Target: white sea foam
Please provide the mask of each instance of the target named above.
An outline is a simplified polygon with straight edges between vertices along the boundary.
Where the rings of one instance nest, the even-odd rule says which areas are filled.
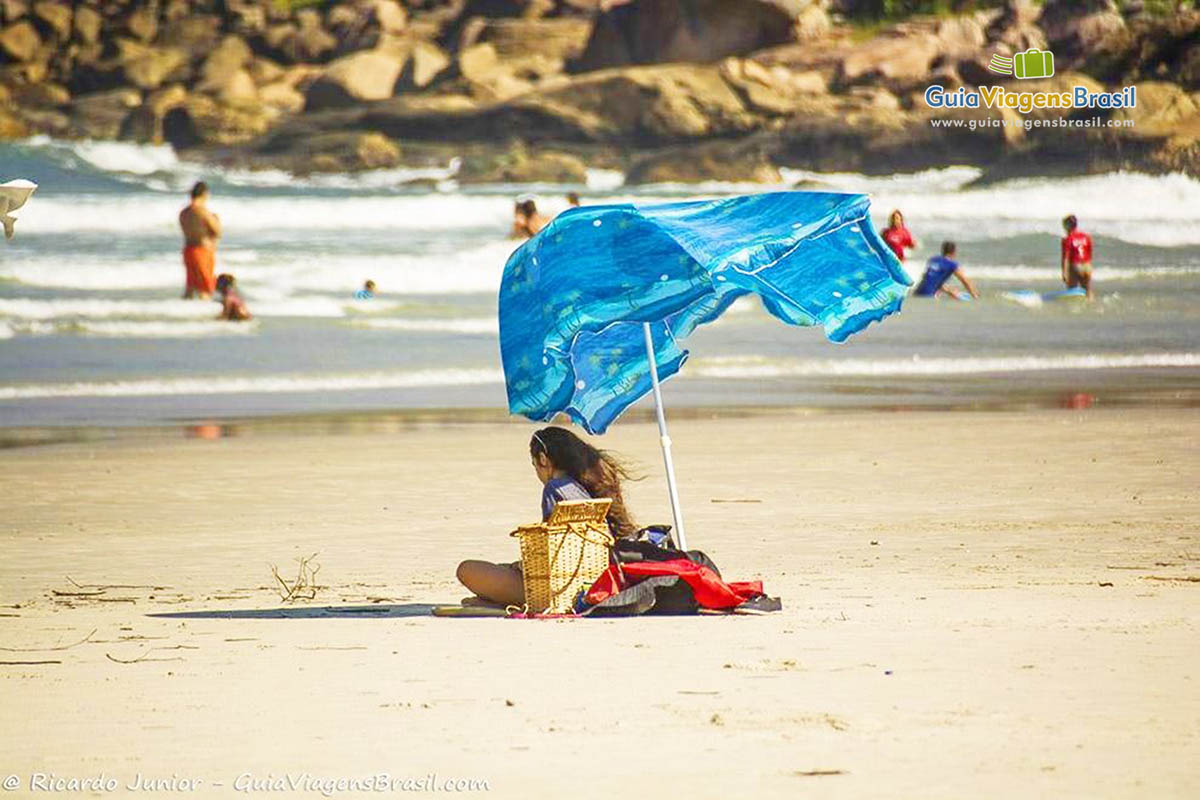
[[[18,320],[81,320],[112,319],[135,320],[139,319],[204,320],[215,317],[220,307],[214,302],[180,300],[118,300],[94,298],[35,299],[23,298],[0,298],[0,316]],[[259,317],[337,317],[345,315],[342,304],[331,298],[316,296],[247,299],[252,312]]]
[[[502,373],[496,369],[475,368],[313,375],[288,374],[247,377],[222,376],[92,382],[29,384],[0,386],[0,400],[52,398],[163,396],[233,394],[261,394],[311,392],[324,392],[494,384],[504,381]]]
[[[439,231],[481,228],[494,230],[502,237],[512,223],[512,199],[502,195],[470,195],[423,193],[335,197],[214,195],[211,208],[220,216],[226,240],[252,237],[265,231]],[[154,233],[178,236],[177,218],[182,202],[177,196],[140,193],[117,195],[48,195],[38,198],[37,212],[22,218],[25,234],[82,233],[108,232],[123,235]]]
[[[202,177],[234,186],[266,188],[365,189],[391,188],[418,181],[448,181],[457,174],[461,160],[456,158],[444,166],[384,169],[353,173],[300,176],[281,170],[253,170],[223,167],[180,159],[170,146],[94,140],[73,141],[55,140],[46,136],[34,136],[19,143],[69,167],[84,165],[130,183],[137,183],[156,191],[180,191]]]
[[[77,317],[88,318],[150,318],[201,319],[215,316],[218,309],[215,303],[179,300],[137,301],[71,298],[51,299],[0,298],[0,317],[8,317],[26,320],[48,320]]]
[[[424,332],[442,332],[475,335],[494,335],[498,333],[498,322],[496,318],[483,318],[413,319],[383,318],[369,318],[355,319],[351,322],[352,326],[379,330],[394,330]]]
[[[149,321],[82,321],[71,326],[73,330],[88,336],[111,338],[194,338],[244,336],[255,334],[259,329],[259,323],[255,321],[240,323],[234,323],[218,320],[204,321],[175,321],[171,322]]]
[[[1144,354],[1076,354],[1056,356],[1015,356],[947,358],[873,359],[822,359],[787,361],[766,359],[761,357],[720,357],[696,358],[688,365],[687,374],[692,377],[721,378],[817,377],[822,376],[849,377],[892,376],[945,376],[993,373],[1014,373],[1034,371],[1126,369],[1133,368],[1177,368],[1200,367],[1200,353],[1148,353]]]
[[[1154,176],[1136,173],[1112,173],[1074,178],[1029,178],[956,191],[942,191],[881,185],[871,178],[848,182],[844,189],[871,192],[877,221],[881,225],[892,208],[902,209],[911,228],[959,224],[974,239],[1034,232],[1061,236],[1060,220],[1067,212],[1076,214],[1085,230],[1135,243],[1172,247],[1200,242],[1200,180],[1180,174]]]
[[[967,166],[954,166],[945,168],[926,170],[914,173],[899,173],[883,176],[867,176],[855,173],[823,173],[785,168],[779,170],[784,182],[792,186],[799,185],[832,191],[879,193],[889,193],[899,191],[951,191],[960,189],[980,177],[983,173],[979,168]]]
[[[625,181],[625,174],[619,170],[589,169],[586,172],[586,185],[589,190],[600,192],[611,192],[624,185]]]
[[[971,278],[1000,281],[1019,282],[1040,282],[1045,281],[1061,284],[1061,278],[1059,266],[997,265],[969,265],[965,267]],[[1200,266],[1192,267],[1111,267],[1097,266],[1093,272],[1093,277],[1099,283],[1136,280],[1147,278],[1181,278],[1200,274]],[[919,278],[923,269],[922,265],[915,263],[908,263],[905,268],[914,274],[914,278]]]

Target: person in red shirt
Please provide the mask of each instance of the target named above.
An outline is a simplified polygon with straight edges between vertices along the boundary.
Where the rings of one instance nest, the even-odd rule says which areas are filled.
[[[888,227],[881,231],[881,235],[885,242],[901,262],[905,262],[905,249],[913,249],[918,245],[905,225],[902,213],[898,209],[890,213]]]
[[[1060,262],[1062,278],[1067,288],[1083,287],[1089,300],[1093,299],[1092,280],[1092,240],[1089,235],[1079,230],[1076,216],[1072,214],[1064,218],[1062,222],[1066,235],[1061,241],[1061,258]]]

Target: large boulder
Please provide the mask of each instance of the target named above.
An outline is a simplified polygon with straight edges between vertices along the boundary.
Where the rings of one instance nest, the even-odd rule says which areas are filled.
[[[210,85],[225,83],[234,74],[247,68],[253,56],[250,46],[238,35],[227,35],[221,40],[220,44],[205,57],[201,65],[198,88],[205,89]]]
[[[290,30],[281,43],[280,48],[286,60],[290,63],[304,63],[324,61],[335,52],[338,46],[338,39],[322,27],[321,17],[315,10],[307,9],[296,14],[296,26]]]
[[[86,6],[80,6],[75,12],[73,23],[75,38],[86,45],[93,45],[99,42],[103,23],[103,18],[99,12],[93,8]]]
[[[20,21],[9,25],[0,30],[0,51],[10,59],[19,62],[31,62],[38,53],[41,46],[41,40],[34,26],[29,21]]]
[[[188,96],[186,90],[180,85],[176,84],[148,93],[140,106],[129,113],[123,121],[120,132],[120,138],[133,141],[160,144],[167,140],[164,135],[164,120],[167,114],[186,103]]]
[[[1136,84],[1137,106],[1115,111],[1111,117],[1115,120],[1128,120],[1133,122],[1132,133],[1141,136],[1169,136],[1184,128],[1187,121],[1195,121],[1200,114],[1199,95],[1191,95],[1176,84],[1158,81],[1148,81]]]
[[[332,6],[325,17],[325,27],[338,42],[338,53],[346,53],[375,48],[388,39],[403,34],[407,26],[407,11],[394,0],[354,0]]]
[[[766,66],[755,60],[730,57],[721,62],[721,74],[725,81],[737,91],[748,108],[764,114],[782,116],[798,113],[811,106],[814,100],[825,95],[827,91],[826,81],[820,73],[813,71],[794,71],[780,65]]]
[[[259,143],[257,151],[269,165],[299,174],[315,172],[343,172],[396,167],[401,163],[401,149],[386,136],[374,131],[317,131],[301,137],[271,138]]]
[[[1200,12],[1179,12],[1167,17],[1146,17],[1133,20],[1124,30],[1105,40],[1101,46],[1089,55],[1085,67],[1086,71],[1111,84],[1126,84],[1139,81],[1169,79],[1177,82],[1191,90],[1200,90]]]
[[[660,65],[607,70],[574,77],[503,102],[476,106],[469,102],[451,107],[418,106],[404,97],[380,104],[363,115],[361,124],[399,139],[445,142],[504,141],[516,135],[527,142],[600,143],[629,147],[660,147],[708,137],[742,135],[757,129],[764,117],[748,109],[737,92],[724,79],[717,65]]]
[[[502,59],[511,60],[533,55],[538,55],[564,63],[579,56],[587,44],[592,28],[590,20],[570,17],[562,18],[534,19],[476,18],[475,24],[464,30],[464,38],[459,41],[460,49],[478,43],[490,43]]]
[[[578,157],[560,152],[539,149],[531,152],[522,145],[516,145],[505,151],[469,155],[464,158],[456,177],[459,182],[466,184],[489,183],[584,183],[586,179],[586,166]]]
[[[691,183],[715,180],[734,182],[752,182],[776,184],[782,180],[778,169],[754,142],[733,141],[735,142],[718,141],[699,145],[683,146],[637,158],[626,173],[626,183],[631,184],[664,183]]]
[[[533,84],[528,80],[517,77],[512,64],[501,61],[497,52],[493,45],[488,42],[471,46],[458,53],[457,66],[463,88],[474,97],[484,101],[501,101],[524,94],[533,88]]]
[[[278,111],[258,104],[250,106],[232,106],[223,104],[208,95],[194,94],[188,96],[185,103],[168,111],[163,120],[163,137],[179,149],[201,144],[228,146],[246,143],[261,136],[268,131],[278,115]]]
[[[259,86],[257,90],[258,101],[265,106],[287,113],[297,113],[303,110],[305,105],[305,96],[286,80],[280,80]]]
[[[7,23],[13,22],[23,17],[28,13],[30,4],[29,0],[0,0],[0,21]]]
[[[811,4],[806,0],[640,0],[611,6],[597,17],[593,31],[583,53],[573,66],[577,72],[624,65],[672,62],[707,62],[780,44],[794,39],[799,15]]]
[[[126,31],[135,38],[146,43],[152,42],[158,34],[158,20],[155,7],[147,5],[142,6],[135,6],[126,19],[125,24]]]
[[[1048,0],[1038,20],[1040,26],[1045,32],[1049,47],[1055,54],[1056,68],[1075,68],[1084,62],[1111,39],[1121,34],[1125,29],[1125,22],[1113,0]]]
[[[313,111],[349,107],[360,103],[382,100],[393,96],[404,63],[392,55],[376,51],[366,51],[346,56],[332,62],[321,75],[306,91],[305,111]]]
[[[52,33],[54,38],[61,42],[65,42],[70,38],[72,30],[72,9],[70,5],[52,0],[42,0],[33,5],[33,16]]]
[[[921,82],[927,77],[934,62],[943,52],[944,41],[931,32],[921,31],[910,34],[901,30],[894,30],[878,36],[851,49],[841,61],[838,78],[838,82],[845,85],[882,83],[893,87],[908,86]]]
[[[156,89],[169,79],[182,78],[188,72],[188,57],[186,52],[180,48],[148,46],[129,39],[117,39],[118,54],[116,60],[127,84],[142,89]]]
[[[141,92],[127,88],[123,88],[77,97],[72,104],[69,113],[71,128],[74,135],[83,138],[106,139],[115,139],[119,136],[126,117],[142,104]]]
[[[406,90],[423,89],[431,84],[452,65],[452,61],[448,54],[435,44],[422,39],[418,39],[411,42],[406,50],[404,63],[399,80],[398,87]]]

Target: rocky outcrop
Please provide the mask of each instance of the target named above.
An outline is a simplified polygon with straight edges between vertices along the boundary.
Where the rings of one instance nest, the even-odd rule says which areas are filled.
[[[348,107],[365,102],[383,100],[393,96],[403,65],[401,60],[389,54],[378,51],[365,51],[342,57],[335,61],[309,86],[305,98],[305,110],[312,111]]]
[[[1110,39],[1121,34],[1125,28],[1125,23],[1114,0],[1049,0],[1044,6],[1038,21],[1056,58],[1056,66],[1073,68],[1082,64]]]
[[[1108,38],[1087,57],[1084,68],[1102,80],[1113,83],[1129,83],[1142,80],[1170,79],[1190,91],[1200,90],[1200,11],[1181,11],[1168,17],[1158,18],[1141,17],[1132,20],[1125,27]]]
[[[585,164],[623,168],[633,181],[779,180],[779,167],[880,172],[975,162],[996,175],[1035,171],[1043,164],[1062,171],[1117,168],[1200,172],[1200,130],[1195,95],[1200,86],[1200,13],[1184,10],[1160,17],[1106,0],[1011,0],[958,16],[915,17],[873,28],[836,23],[823,0],[330,0],[318,3],[280,3],[273,0],[0,0],[0,136],[49,135],[170,142],[193,157],[298,171],[364,169],[462,159],[462,181],[583,181]],[[922,97],[933,82],[949,88],[1004,82],[988,68],[990,57],[1050,45],[1056,54],[1056,76],[1046,82],[1008,80],[1011,92],[1138,83],[1139,106],[1134,110],[1073,112],[1075,117],[1133,121],[1133,128],[1036,128],[993,123],[1023,119],[1014,110],[929,110]],[[932,126],[934,116],[973,123],[975,129]],[[1060,110],[1036,110],[1033,119],[1065,115]]]
[[[457,178],[462,183],[531,183],[535,182],[554,183],[572,183],[583,184],[586,180],[586,165],[578,156],[547,150],[531,151],[519,143],[507,150],[498,153],[472,154],[463,159]]]
[[[801,15],[811,4],[806,0],[639,0],[635,2],[614,4],[597,17],[594,29],[583,53],[573,67],[576,72],[635,64],[712,61],[731,55],[738,55],[795,40]],[[807,25],[811,30],[813,23],[809,18]]]

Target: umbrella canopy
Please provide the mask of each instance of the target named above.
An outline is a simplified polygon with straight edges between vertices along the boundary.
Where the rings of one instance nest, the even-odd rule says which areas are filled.
[[[510,411],[541,422],[563,411],[593,435],[603,433],[622,411],[652,390],[657,380],[677,373],[689,354],[679,345],[697,326],[715,319],[739,297],[756,293],[770,314],[791,325],[823,326],[826,336],[837,343],[899,309],[911,280],[872,227],[865,194],[778,192],[697,202],[585,206],[564,212],[510,256],[504,271],[499,296],[500,340]],[[648,352],[652,347],[658,375],[652,378]],[[649,347],[643,326],[649,323]]]
[[[13,212],[22,207],[37,188],[37,184],[25,179],[16,179],[0,184],[0,223],[2,223],[6,239],[12,239],[14,234],[14,226],[17,217]]]

